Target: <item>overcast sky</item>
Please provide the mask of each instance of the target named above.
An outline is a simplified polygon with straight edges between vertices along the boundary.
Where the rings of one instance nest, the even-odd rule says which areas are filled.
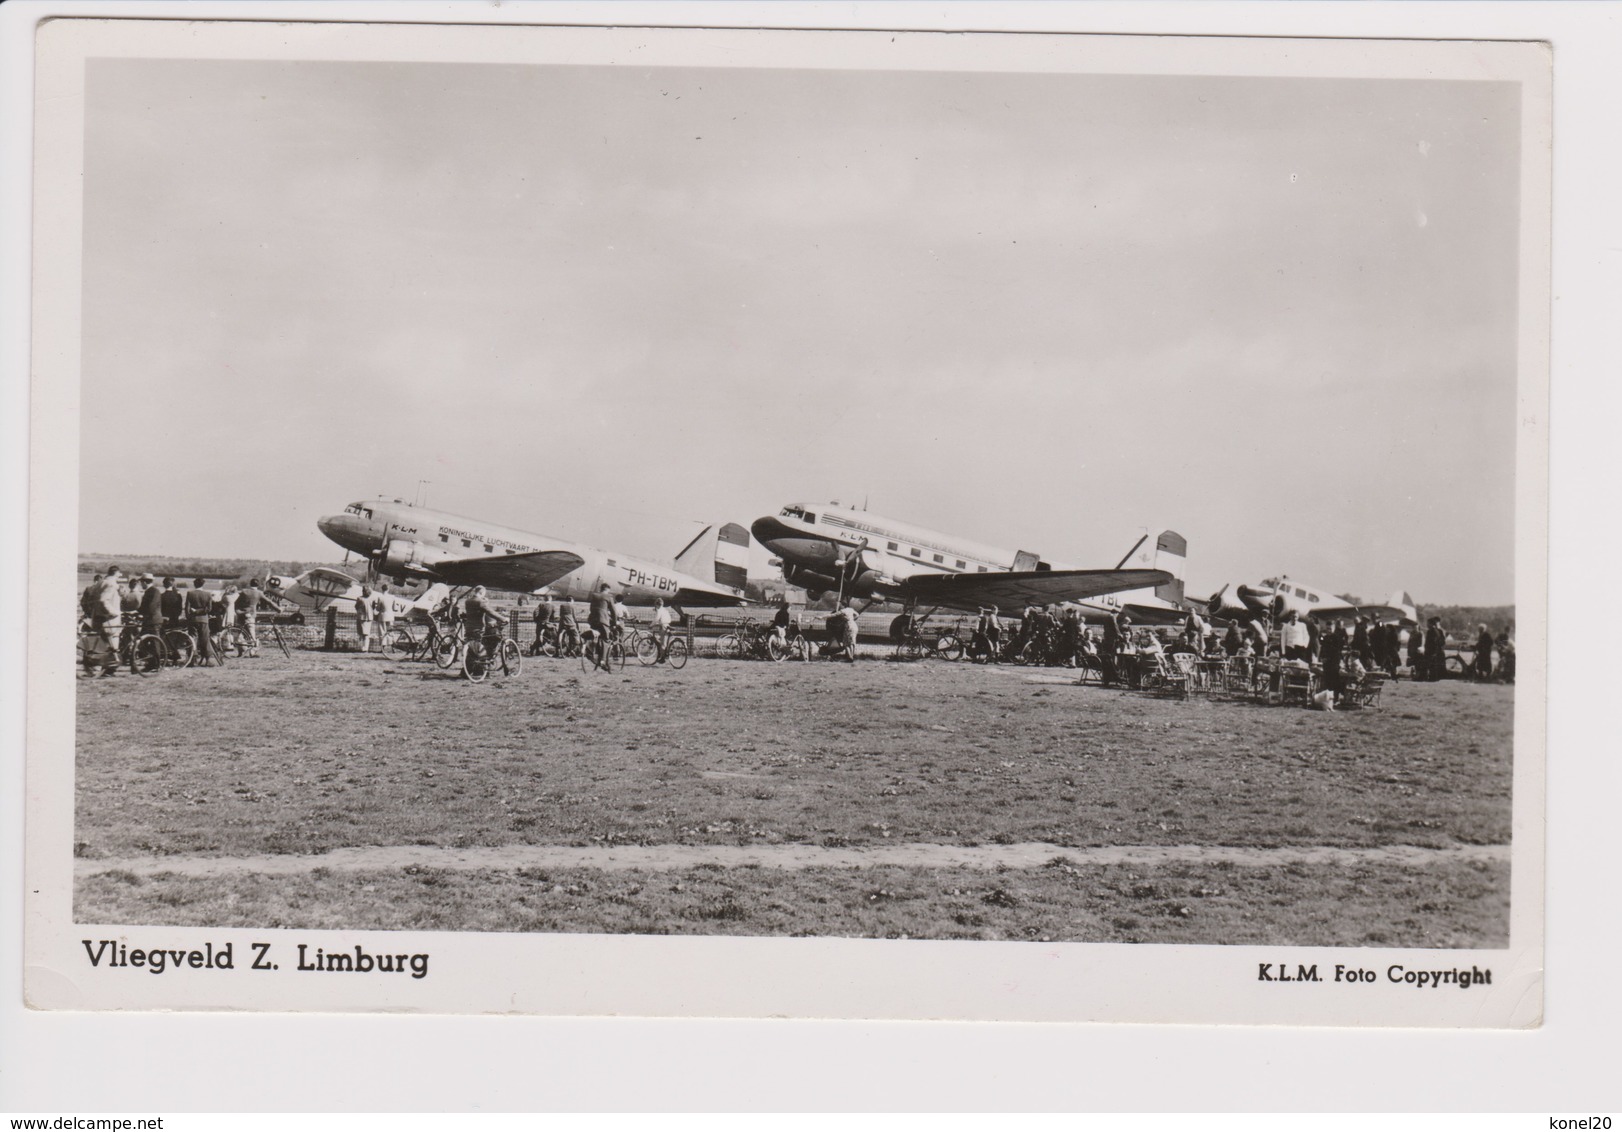
[[[1420,601],[1497,603],[1512,600],[1518,123],[1516,87],[1497,83],[92,59],[87,90],[81,548],[94,551],[335,559],[314,520],[358,498],[426,492],[431,505],[601,546],[668,558],[708,519],[750,521],[791,501],[868,500],[872,511],[1083,566],[1112,566],[1144,529],[1176,528],[1189,539],[1191,593],[1280,573],[1367,598],[1405,587]]]

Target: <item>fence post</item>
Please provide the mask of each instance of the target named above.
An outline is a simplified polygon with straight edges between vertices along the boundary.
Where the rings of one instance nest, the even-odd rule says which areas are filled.
[[[328,651],[336,650],[337,622],[337,610],[335,606],[329,606],[326,612],[325,639],[324,648]]]

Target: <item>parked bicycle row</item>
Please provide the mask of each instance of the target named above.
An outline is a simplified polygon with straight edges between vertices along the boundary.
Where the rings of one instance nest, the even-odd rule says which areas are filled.
[[[258,615],[265,600],[263,587],[255,580],[244,586],[229,584],[220,593],[207,590],[203,579],[195,578],[190,588],[181,588],[173,577],[165,577],[160,584],[150,573],[127,581],[118,566],[111,566],[80,593],[76,664],[83,677],[113,676],[126,669],[137,676],[153,676],[166,669],[224,665],[228,658],[257,658],[260,646]],[[289,654],[286,644],[273,624],[266,629],[284,655]]]

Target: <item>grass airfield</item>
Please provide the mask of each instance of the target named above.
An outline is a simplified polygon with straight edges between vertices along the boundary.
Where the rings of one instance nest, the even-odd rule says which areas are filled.
[[[577,661],[527,658],[520,676],[476,686],[424,664],[351,653],[297,652],[154,676],[78,683],[75,920],[88,923],[267,927],[1491,948],[1508,944],[1512,687],[1461,683],[1389,685],[1380,708],[1331,714],[1199,698],[1184,702],[1072,683],[1064,670],[885,661],[876,651],[858,664],[694,660],[683,672],[632,665],[611,675],[583,673]]]

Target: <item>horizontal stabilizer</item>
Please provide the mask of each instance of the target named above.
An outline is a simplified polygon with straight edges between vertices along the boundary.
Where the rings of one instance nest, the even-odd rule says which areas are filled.
[[[578,555],[564,551],[536,551],[527,553],[480,556],[433,563],[427,567],[428,574],[457,586],[484,585],[491,588],[522,593],[528,593],[551,584],[582,566],[585,560]]]
[[[742,593],[736,594],[694,589],[690,587],[682,587],[677,592],[671,603],[679,609],[696,608],[731,608],[748,604],[748,600]]]

